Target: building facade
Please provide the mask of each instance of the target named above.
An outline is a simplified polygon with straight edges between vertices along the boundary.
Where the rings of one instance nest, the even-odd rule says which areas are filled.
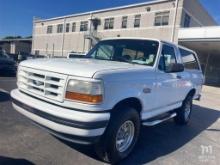
[[[70,52],[86,52],[99,40],[110,37],[137,37],[156,38],[175,42],[178,43],[178,33],[180,28],[198,27],[207,26],[214,26],[217,24],[213,19],[201,5],[197,0],[155,0],[142,3],[119,7],[88,12],[47,19],[34,19],[33,26],[33,34],[32,53],[49,56],[65,56]]]

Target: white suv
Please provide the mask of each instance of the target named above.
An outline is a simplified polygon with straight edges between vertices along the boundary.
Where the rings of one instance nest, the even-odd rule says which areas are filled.
[[[200,94],[203,82],[203,76],[199,62],[196,53],[190,50],[168,42],[153,39],[135,38],[115,38],[101,41],[83,58],[63,59],[48,59],[28,60],[21,63],[18,70],[17,77],[17,81],[18,89],[13,90],[11,94],[14,108],[21,113],[52,134],[58,137],[75,143],[86,144],[95,144],[95,149],[100,157],[105,161],[115,163],[126,157],[133,149],[138,139],[139,134],[141,130],[141,125],[148,126],[152,126],[172,118],[178,124],[187,124],[190,118],[192,107],[192,99],[200,99]]]

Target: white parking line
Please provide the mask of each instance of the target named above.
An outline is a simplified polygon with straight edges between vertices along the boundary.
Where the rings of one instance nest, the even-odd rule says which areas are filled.
[[[10,92],[7,91],[3,89],[0,89],[0,93],[1,92],[9,94]]]

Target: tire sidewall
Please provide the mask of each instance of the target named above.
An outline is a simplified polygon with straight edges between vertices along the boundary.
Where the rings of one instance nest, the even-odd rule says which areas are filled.
[[[183,110],[184,112],[183,111],[184,119],[186,123],[189,122],[190,118],[191,118],[192,108],[192,96],[188,96],[186,100],[185,99],[184,108]],[[189,112],[187,119],[185,116],[186,110],[185,109],[188,103],[190,104],[190,114]]]
[[[192,104],[193,96],[190,95],[189,94],[183,102],[183,105],[178,109],[176,110],[177,116],[174,118],[176,123],[180,125],[185,125],[189,123],[191,117],[192,109]],[[186,110],[185,110],[187,103],[189,103],[190,101],[190,112],[187,119],[185,116]]]
[[[114,161],[112,162],[114,163],[118,162],[118,161],[123,159],[129,155],[133,149],[138,139],[140,131],[140,119],[139,115],[135,109],[128,107],[119,107],[121,108],[117,108],[112,116],[109,127],[107,130],[106,135],[107,147],[107,151],[109,154],[109,158]],[[122,125],[124,123],[129,120],[133,122],[134,126],[134,137],[132,142],[128,148],[128,149],[123,152],[119,152],[116,147],[116,136],[119,129]]]

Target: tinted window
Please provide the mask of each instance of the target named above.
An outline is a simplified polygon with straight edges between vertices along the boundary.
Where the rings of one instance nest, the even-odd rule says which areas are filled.
[[[194,53],[191,52],[180,48],[180,50],[179,48],[182,59],[185,69],[194,69],[199,70],[199,66],[195,56]]]
[[[169,72],[171,69],[172,65],[176,63],[175,49],[172,47],[167,45],[163,45],[161,57],[159,62],[159,66],[158,66],[160,70],[166,70],[164,71]]]
[[[124,39],[118,40],[120,39],[116,40],[108,40],[99,42],[88,54],[87,57],[104,60],[117,61],[122,62],[133,63],[143,65],[153,66],[154,63],[157,55],[159,43],[157,41],[143,40],[128,40]]]

